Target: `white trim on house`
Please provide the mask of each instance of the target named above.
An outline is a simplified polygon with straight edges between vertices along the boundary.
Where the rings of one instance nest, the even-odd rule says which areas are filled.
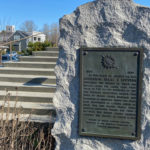
[[[32,32],[26,32],[30,35],[34,35],[30,38],[29,37],[29,41],[33,43],[38,42],[44,42],[46,39],[46,35],[40,32],[34,31]]]

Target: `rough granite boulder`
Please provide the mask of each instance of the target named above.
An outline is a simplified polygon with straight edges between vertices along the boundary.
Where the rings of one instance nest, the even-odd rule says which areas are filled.
[[[150,8],[149,8],[135,4],[132,0],[97,0],[78,7],[72,14],[66,15],[60,20],[60,35],[59,44],[60,52],[59,57],[55,71],[57,79],[57,89],[56,93],[54,97],[54,103],[56,107],[57,111],[57,116],[52,133],[56,140],[56,150],[150,150]],[[79,136],[78,131],[79,95],[79,51],[78,49],[83,46],[88,47],[144,47],[144,63],[143,69],[144,73],[143,80],[142,107],[142,116],[141,125],[142,131],[141,136],[141,140],[137,141],[124,140],[87,137]]]

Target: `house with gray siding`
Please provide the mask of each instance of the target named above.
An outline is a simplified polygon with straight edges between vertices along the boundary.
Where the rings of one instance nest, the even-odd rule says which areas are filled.
[[[32,31],[34,32],[26,32],[18,30],[7,40],[9,41],[13,41],[23,39],[25,39],[14,43],[13,46],[14,50],[17,51],[21,52],[23,50],[27,49],[29,41],[30,42],[34,43],[37,42],[44,42],[46,39],[46,35],[40,32]],[[30,38],[27,38],[28,37]]]
[[[26,49],[28,45],[29,39],[25,39],[20,41],[19,41],[13,44],[13,49],[16,51],[22,52],[21,51]],[[27,37],[30,36],[27,32],[17,30],[8,40],[9,41],[13,41],[22,39]]]

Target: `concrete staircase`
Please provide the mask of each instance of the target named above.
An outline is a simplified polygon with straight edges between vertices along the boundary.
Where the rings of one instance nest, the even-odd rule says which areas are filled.
[[[54,68],[56,64],[56,61],[58,57],[58,52],[59,54],[58,48],[47,48],[46,51],[41,51],[35,52],[34,51],[32,56],[21,56],[18,62],[7,62],[3,63],[3,67],[0,67],[0,106],[4,105],[4,112],[8,111],[6,110],[7,106],[11,107],[10,108],[8,112],[13,113],[14,109],[15,104],[17,108],[17,110],[23,115],[22,120],[23,120],[29,116],[31,121],[40,122],[54,122],[55,114],[55,109],[53,105],[53,95],[55,91],[56,87],[56,79],[54,71]],[[5,99],[9,99],[9,102],[4,103]],[[16,101],[17,99],[17,103],[16,105]],[[32,114],[31,116],[29,115]]]

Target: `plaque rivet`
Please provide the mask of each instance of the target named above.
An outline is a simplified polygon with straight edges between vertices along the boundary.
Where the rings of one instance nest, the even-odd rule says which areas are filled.
[[[134,136],[136,134],[133,133],[130,135]]]
[[[82,129],[82,132],[85,132],[85,129]]]
[[[137,56],[138,54],[138,52],[134,53],[134,56]]]
[[[83,55],[87,55],[88,53],[89,52],[84,52]]]

